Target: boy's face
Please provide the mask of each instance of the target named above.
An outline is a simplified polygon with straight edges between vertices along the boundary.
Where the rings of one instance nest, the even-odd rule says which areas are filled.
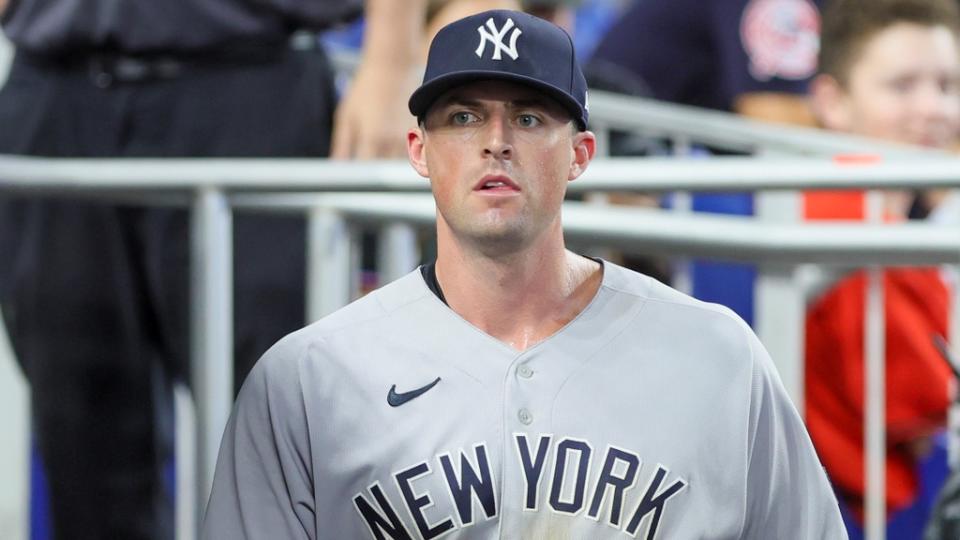
[[[954,144],[960,128],[960,53],[956,36],[945,26],[926,26],[910,23],[897,23],[875,34],[866,41],[860,53],[851,66],[846,87],[842,87],[833,81],[832,97],[821,103],[821,116],[827,128],[898,142],[943,148]]]

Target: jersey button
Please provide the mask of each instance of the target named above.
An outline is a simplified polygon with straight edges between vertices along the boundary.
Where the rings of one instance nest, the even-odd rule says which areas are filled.
[[[533,417],[531,413],[527,409],[523,408],[518,411],[518,417],[521,423],[528,425],[532,423]]]
[[[532,368],[525,364],[518,366],[517,372],[520,377],[527,379],[531,378],[533,376],[534,372]]]

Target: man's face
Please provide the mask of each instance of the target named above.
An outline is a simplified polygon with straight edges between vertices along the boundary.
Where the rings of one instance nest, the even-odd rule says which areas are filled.
[[[412,165],[422,176],[430,178],[439,213],[437,227],[447,229],[456,237],[497,253],[508,253],[523,249],[553,225],[559,228],[561,207],[567,183],[582,174],[594,153],[594,135],[589,132],[576,132],[566,111],[556,102],[542,93],[522,85],[500,81],[482,81],[464,85],[449,91],[439,98],[429,110],[420,129],[411,130],[408,136],[408,152]]]
[[[833,114],[827,116],[827,127],[893,141],[941,148],[949,146],[955,141],[960,127],[960,55],[956,38],[946,27],[898,23],[879,32],[867,40],[859,56],[851,67],[847,87],[839,91],[839,98]]]

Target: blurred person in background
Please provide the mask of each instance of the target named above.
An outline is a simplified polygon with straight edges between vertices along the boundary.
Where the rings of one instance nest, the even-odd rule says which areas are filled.
[[[816,71],[817,38],[820,24],[819,0],[635,0],[602,39],[590,61],[590,72],[606,74],[607,78],[632,80],[636,86],[646,88],[652,98],[675,103],[740,113],[757,119],[804,124],[812,124],[806,100],[807,84]],[[640,51],[658,51],[655,55]]]
[[[587,66],[586,74],[594,87],[685,105],[739,113],[755,119],[809,125],[813,124],[806,98],[809,81],[816,71],[817,42],[820,23],[819,0],[634,0],[601,40]],[[698,298],[727,305],[749,322],[753,322],[753,295],[755,271],[752,265],[696,260],[690,267],[693,295]],[[753,195],[747,193],[695,193],[691,202],[692,210],[747,215],[754,213]],[[644,201],[622,196],[612,200],[628,203]],[[692,148],[692,154],[706,154],[703,148]]]
[[[0,23],[16,50],[10,74],[0,94],[0,153],[55,157],[324,157],[336,132],[339,157],[382,157],[396,152],[384,140],[399,140],[414,120],[406,111],[404,85],[414,88],[421,72],[426,0],[301,0],[193,0],[171,3],[148,0],[0,0]],[[33,430],[48,476],[53,535],[61,539],[171,538],[172,506],[160,472],[170,453],[170,380],[188,378],[188,218],[184,210],[55,197],[19,198],[4,195],[0,203],[0,301],[16,353],[31,385]],[[304,323],[305,231],[301,218],[241,214],[234,217],[235,377],[237,388],[252,364],[275,340]],[[363,13],[367,23],[361,67],[333,123],[335,102],[331,65],[311,34]]]
[[[811,85],[812,107],[819,122],[827,129],[920,146],[945,149],[955,145],[960,127],[960,16],[955,0],[829,0],[824,7],[818,74]],[[914,504],[921,488],[917,465],[931,449],[931,436],[944,426],[952,374],[936,342],[947,336],[949,295],[938,268],[890,268],[882,273],[886,336],[886,506],[892,513]],[[806,418],[814,443],[840,496],[860,519],[864,500],[864,333],[866,273],[856,272],[843,278],[810,302],[806,322]],[[808,219],[861,220],[865,216],[863,192],[812,192],[804,196],[804,213]],[[885,221],[898,221],[927,215],[944,195],[940,192],[914,194],[899,191],[885,193]]]
[[[423,70],[428,45],[438,30],[449,22],[470,14],[491,9],[520,9],[519,0],[414,0],[395,3],[391,8],[403,12],[399,20],[368,16],[361,61],[346,94],[336,110],[334,137],[330,156],[335,159],[403,158],[407,155],[403,137],[412,122],[404,98],[418,86]],[[567,2],[571,0],[541,0],[548,3]],[[405,40],[401,47],[397,47],[398,38]]]
[[[60,539],[148,539],[172,537],[172,509],[161,471],[170,454],[169,387],[172,378],[187,379],[188,331],[188,218],[185,210],[53,197],[6,199],[0,210],[0,299],[14,348],[31,386],[33,432],[47,472],[53,537]],[[361,13],[361,2],[250,2],[215,0],[168,3],[147,0],[118,3],[99,0],[15,0],[3,11],[3,30],[16,48],[10,75],[0,94],[0,153],[52,157],[321,157],[328,153],[335,98],[330,67],[322,49],[291,46],[294,29],[320,30]],[[301,218],[238,215],[235,220],[235,354],[238,381],[275,338],[302,324],[304,316],[304,228]]]

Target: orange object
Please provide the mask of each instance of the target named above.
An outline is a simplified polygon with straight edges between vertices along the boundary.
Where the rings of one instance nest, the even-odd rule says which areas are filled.
[[[880,163],[882,160],[881,156],[876,154],[838,154],[833,157],[833,161],[838,164],[847,165],[865,165]]]
[[[803,213],[806,220],[863,220],[865,216],[864,208],[865,192],[846,190],[844,191],[814,191],[805,193],[803,199]]]

